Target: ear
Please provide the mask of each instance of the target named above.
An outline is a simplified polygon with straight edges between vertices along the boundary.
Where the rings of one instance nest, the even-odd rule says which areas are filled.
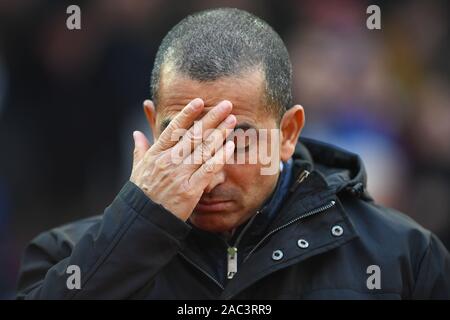
[[[143,105],[144,112],[146,116],[148,122],[150,126],[152,131],[153,137],[157,137],[156,118],[156,110],[153,102],[152,101],[147,99],[148,100],[144,100]]]
[[[291,158],[294,153],[296,144],[299,137],[301,131],[304,125],[305,121],[304,108],[300,105],[294,105],[293,107],[286,111],[281,120],[280,125],[281,134],[280,155],[281,160],[285,162],[286,161]]]

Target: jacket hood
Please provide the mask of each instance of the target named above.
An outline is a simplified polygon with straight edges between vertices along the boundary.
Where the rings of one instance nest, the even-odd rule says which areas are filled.
[[[330,189],[337,193],[345,191],[357,196],[372,200],[366,189],[367,181],[366,171],[363,163],[360,157],[356,154],[330,144],[308,138],[301,137],[298,142],[296,148],[293,158],[295,162],[300,163],[307,168],[308,171],[316,171],[321,175]]]

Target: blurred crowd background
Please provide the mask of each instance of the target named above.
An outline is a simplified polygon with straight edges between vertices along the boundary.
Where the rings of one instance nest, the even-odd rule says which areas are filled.
[[[194,0],[184,1],[150,0],[93,0],[81,2],[58,0],[0,0],[0,298],[12,298],[21,255],[26,243],[42,231],[73,220],[101,213],[129,177],[133,145],[132,131],[136,129],[149,133],[142,110],[142,101],[149,96],[149,81],[153,60],[160,41],[169,29],[186,15],[202,9],[227,6],[245,9],[265,19],[284,39],[290,52],[294,70],[294,101],[304,106],[307,119],[304,136],[325,140],[360,154],[367,165],[369,190],[379,203],[401,210],[438,235],[450,249],[450,63],[448,1],[365,1],[361,0],[307,1]],[[81,9],[81,30],[71,31],[66,28],[66,7],[77,3]],[[381,30],[368,30],[366,9],[372,3],[381,7]]]

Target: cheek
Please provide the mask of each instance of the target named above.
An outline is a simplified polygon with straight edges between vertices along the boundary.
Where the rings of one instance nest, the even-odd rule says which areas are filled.
[[[240,188],[243,192],[251,189],[252,185],[260,178],[260,164],[233,164],[228,166],[226,170],[227,178]]]
[[[277,177],[276,175],[261,175],[261,165],[258,164],[254,165],[246,164],[248,165],[231,165],[226,169],[227,179],[228,180],[238,187],[241,193],[242,197],[246,199],[246,201],[252,201],[249,199],[259,198],[269,192],[272,186],[276,183]]]

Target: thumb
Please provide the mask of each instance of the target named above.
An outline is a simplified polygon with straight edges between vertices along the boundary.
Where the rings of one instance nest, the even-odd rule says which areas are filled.
[[[146,152],[150,147],[150,144],[145,136],[142,132],[138,131],[134,131],[133,134],[134,142],[135,146],[134,149],[133,162],[133,166],[137,164],[138,162],[142,160]]]

